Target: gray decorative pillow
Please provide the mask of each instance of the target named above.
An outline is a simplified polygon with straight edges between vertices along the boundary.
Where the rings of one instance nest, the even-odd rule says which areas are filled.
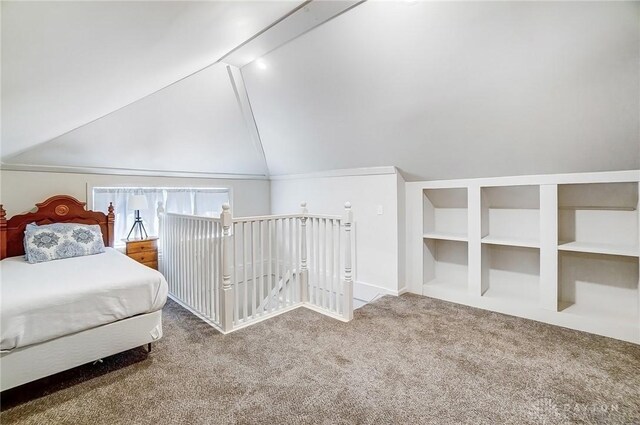
[[[57,223],[39,226],[32,223],[25,228],[25,254],[29,263],[36,263],[54,260],[101,253],[105,251],[102,233],[99,225],[88,225],[72,223]]]

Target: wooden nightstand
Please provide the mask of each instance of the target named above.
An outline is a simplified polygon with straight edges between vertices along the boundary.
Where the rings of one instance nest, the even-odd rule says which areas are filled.
[[[135,260],[147,266],[156,270],[158,269],[158,260],[157,237],[150,237],[145,239],[129,240],[124,240],[126,243],[126,255]]]

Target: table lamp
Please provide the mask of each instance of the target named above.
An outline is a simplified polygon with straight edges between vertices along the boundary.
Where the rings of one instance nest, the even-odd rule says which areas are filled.
[[[129,210],[135,210],[135,220],[133,225],[127,237],[128,241],[132,233],[136,236],[137,232],[135,229],[137,228],[140,234],[140,239],[143,239],[143,233],[145,238],[149,238],[140,216],[140,210],[148,208],[147,200],[145,195],[130,195],[128,198],[128,206],[127,204]]]

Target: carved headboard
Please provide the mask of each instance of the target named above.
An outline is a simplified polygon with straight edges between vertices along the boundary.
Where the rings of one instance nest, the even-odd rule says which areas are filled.
[[[111,203],[108,208],[108,214],[84,209],[86,204],[70,196],[57,195],[35,205],[38,209],[34,212],[30,212],[14,216],[7,221],[5,211],[0,204],[0,259],[15,256],[24,255],[24,246],[23,241],[26,225],[34,222],[39,225],[55,223],[67,223],[96,224],[100,225],[104,240],[105,246],[114,247],[114,209]]]

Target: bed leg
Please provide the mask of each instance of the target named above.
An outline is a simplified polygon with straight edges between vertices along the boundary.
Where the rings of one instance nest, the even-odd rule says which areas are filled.
[[[150,353],[152,348],[152,344],[150,343],[149,342],[147,346],[148,352],[149,353]]]

